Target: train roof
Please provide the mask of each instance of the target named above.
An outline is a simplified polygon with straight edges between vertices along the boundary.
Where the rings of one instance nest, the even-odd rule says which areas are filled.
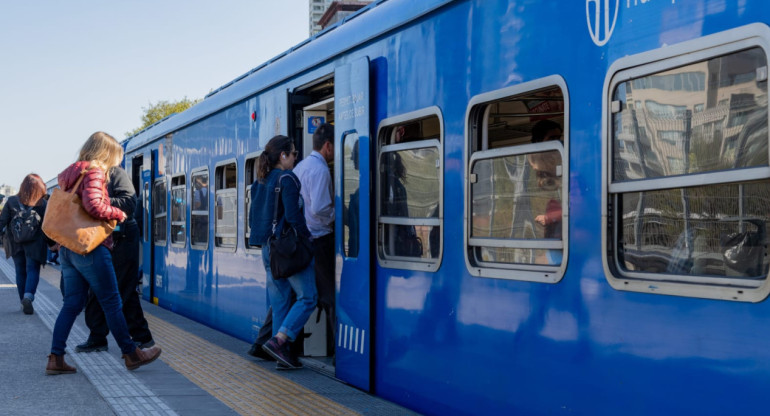
[[[417,2],[409,0],[375,0],[370,4],[329,27],[211,92],[199,103],[184,112],[171,115],[161,120],[126,139],[125,150],[130,152],[198,120],[206,117],[272,86],[318,65],[344,52],[419,18],[432,11],[456,0],[429,0]],[[357,36],[349,36],[353,32]]]

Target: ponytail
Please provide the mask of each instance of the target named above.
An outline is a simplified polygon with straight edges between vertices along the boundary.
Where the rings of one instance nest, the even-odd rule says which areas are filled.
[[[264,184],[264,180],[273,168],[278,164],[281,153],[290,153],[292,150],[292,141],[289,137],[281,135],[277,135],[270,140],[266,145],[263,151],[260,155],[257,164],[257,179]]]

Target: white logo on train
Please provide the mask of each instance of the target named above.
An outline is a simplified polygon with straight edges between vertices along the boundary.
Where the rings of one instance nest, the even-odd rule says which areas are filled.
[[[617,19],[618,11],[620,7],[619,0],[586,0],[586,14],[588,30],[593,41],[597,46],[604,46],[609,40],[615,27]]]

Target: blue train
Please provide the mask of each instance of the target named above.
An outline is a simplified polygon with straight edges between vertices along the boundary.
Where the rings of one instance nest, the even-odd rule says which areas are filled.
[[[341,380],[425,414],[645,414],[764,414],[770,377],[770,316],[767,237],[770,201],[770,159],[768,147],[768,52],[770,48],[770,3],[763,0],[596,0],[574,1],[510,0],[381,0],[216,90],[192,108],[148,128],[127,140],[125,165],[141,195],[143,210],[143,296],[169,309],[247,341],[253,341],[268,309],[260,248],[248,246],[250,191],[259,152],[274,134],[290,135],[303,155],[308,155],[313,127],[324,121],[335,124],[336,325],[330,332],[315,313],[306,327],[305,357]],[[330,336],[335,348],[323,348]]]

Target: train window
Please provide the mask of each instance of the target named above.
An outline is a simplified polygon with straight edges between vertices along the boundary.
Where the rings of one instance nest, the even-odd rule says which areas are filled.
[[[466,190],[466,210],[469,221],[466,225],[466,260],[472,274],[478,276],[556,283],[561,279],[566,263],[567,212],[568,178],[567,138],[568,129],[566,89],[563,79],[557,76],[551,77],[481,95],[472,99],[469,109],[469,137],[468,184]]]
[[[770,196],[770,161],[768,157],[768,113],[767,58],[764,49],[745,40],[733,45],[718,44],[704,51],[702,43],[679,46],[666,61],[658,59],[652,64],[636,65],[612,75],[608,89],[606,160],[605,208],[606,212],[604,251],[609,283],[616,289],[731,300],[758,301],[765,298],[769,290],[767,279],[770,263],[767,250]],[[684,58],[688,48],[697,48],[698,54]],[[636,63],[644,55],[633,58]]]
[[[191,195],[192,203],[190,217],[191,224],[190,231],[190,241],[191,247],[199,249],[205,249],[208,247],[209,227],[209,185],[208,183],[209,175],[207,167],[191,172]]]
[[[443,163],[441,142],[442,131],[440,111],[434,108],[384,120],[379,129],[378,188],[377,214],[378,222],[378,255],[383,266],[423,270],[436,270],[440,262],[442,250],[442,227]]]
[[[237,241],[237,172],[236,163],[233,161],[217,166],[215,170],[215,177],[216,181],[215,186],[216,211],[215,218],[215,246],[220,247],[235,248]]]
[[[251,188],[253,184],[257,179],[257,169],[259,153],[251,155],[247,155],[245,165],[245,190],[244,213],[245,246],[247,248],[261,248],[258,246],[251,246],[249,242],[251,228],[250,223],[251,197]]]
[[[353,132],[345,135],[343,139],[343,208],[344,214],[343,243],[346,256],[353,258],[358,257],[359,243],[359,185],[360,181],[359,166],[359,136],[357,132]]]
[[[152,226],[153,234],[153,243],[156,245],[166,245],[167,213],[167,193],[165,176],[154,180],[152,191],[152,198],[153,220]]]
[[[149,236],[149,227],[150,223],[149,218],[149,207],[148,203],[149,199],[149,182],[144,182],[142,193],[142,233],[144,242],[148,242]]]
[[[171,182],[171,245],[183,247],[186,241],[186,211],[187,199],[185,179],[185,174],[172,177]]]

